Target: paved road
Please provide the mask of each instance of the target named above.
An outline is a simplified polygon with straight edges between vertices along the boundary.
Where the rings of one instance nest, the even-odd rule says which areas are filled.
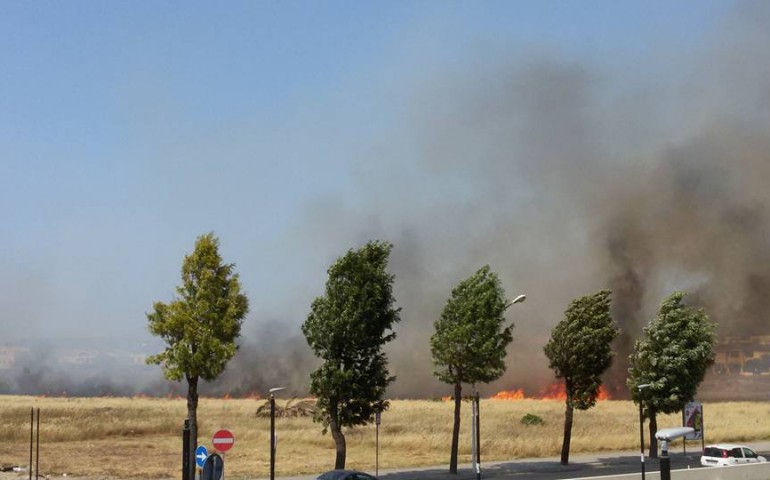
[[[482,464],[482,479],[507,480],[516,480],[525,478],[529,480],[548,480],[571,479],[608,475],[640,472],[640,456],[638,452],[606,452],[595,454],[570,455],[570,465],[562,466],[558,457],[534,459],[522,459]],[[476,475],[469,464],[459,466],[457,475],[447,474],[448,466],[379,471],[379,480],[476,480]],[[709,468],[699,466],[700,450],[693,450],[684,455],[679,444],[670,453],[672,470],[691,468]],[[770,442],[753,442],[746,444],[765,456],[770,456]],[[659,471],[659,464],[657,459],[646,458],[646,471]],[[313,480],[315,476],[285,477],[280,480]]]

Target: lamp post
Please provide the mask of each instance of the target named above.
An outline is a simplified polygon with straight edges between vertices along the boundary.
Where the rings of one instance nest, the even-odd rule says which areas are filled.
[[[643,406],[642,393],[643,389],[647,388],[651,386],[651,384],[642,384],[637,386],[639,393],[639,411],[640,433],[640,448],[641,470],[641,476],[642,480],[646,479],[645,478],[645,469],[644,436],[644,425]]]
[[[475,459],[476,480],[481,480],[480,457],[480,397],[478,391],[475,392],[471,402],[472,406],[472,455]],[[526,295],[520,294],[504,306],[503,312],[513,305],[524,302],[526,299]]]
[[[519,295],[513,300],[507,304],[504,308],[504,310],[506,309],[514,304],[521,303],[525,301],[526,299],[526,295],[522,294],[520,295]]]
[[[275,435],[275,393],[285,390],[285,387],[277,387],[269,389],[270,413],[270,479],[275,480],[275,452],[276,448]]]

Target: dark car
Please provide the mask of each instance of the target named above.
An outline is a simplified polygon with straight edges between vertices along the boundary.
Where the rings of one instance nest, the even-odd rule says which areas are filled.
[[[374,476],[367,474],[363,472],[352,470],[334,470],[332,471],[326,472],[317,477],[317,480],[378,480]]]

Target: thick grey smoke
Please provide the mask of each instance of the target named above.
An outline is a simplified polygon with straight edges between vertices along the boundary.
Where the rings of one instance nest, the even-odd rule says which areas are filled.
[[[487,262],[500,274],[511,297],[524,291],[530,299],[506,313],[517,324],[506,376],[485,390],[523,387],[532,392],[553,380],[541,348],[571,299],[604,288],[613,289],[614,315],[623,333],[616,345],[617,360],[606,381],[617,394],[623,395],[628,355],[643,326],[653,317],[660,301],[673,290],[687,290],[693,304],[705,307],[719,327],[719,335],[770,333],[765,313],[769,302],[768,223],[770,216],[770,72],[766,54],[770,36],[759,19],[770,20],[767,4],[744,4],[717,29],[698,52],[670,52],[658,63],[649,59],[645,79],[555,54],[522,55],[509,63],[494,60],[468,71],[440,71],[416,87],[406,130],[379,141],[374,156],[359,173],[365,204],[359,209],[335,210],[302,218],[307,237],[324,230],[354,230],[358,241],[380,237],[395,243],[392,266],[397,281],[396,296],[404,310],[398,338],[391,348],[391,364],[399,379],[392,389],[393,396],[442,395],[450,390],[431,378],[428,338],[453,285]]]
[[[452,389],[433,379],[428,339],[453,286],[486,263],[500,275],[510,298],[525,292],[529,299],[505,312],[516,325],[505,377],[481,389],[484,393],[523,387],[532,394],[554,380],[541,349],[572,299],[605,288],[613,289],[613,314],[623,332],[616,344],[617,359],[606,381],[622,396],[628,352],[662,299],[674,289],[690,291],[689,301],[704,308],[719,325],[719,335],[770,334],[770,261],[770,60],[769,3],[744,3],[710,32],[697,51],[665,50],[622,66],[540,50],[531,53],[512,49],[502,59],[483,52],[452,67],[423,67],[417,79],[404,74],[397,93],[388,92],[404,109],[401,128],[381,132],[374,138],[350,140],[361,145],[350,161],[358,202],[351,204],[332,197],[314,199],[286,234],[286,243],[307,261],[286,304],[288,317],[260,321],[248,328],[240,351],[220,380],[204,388],[204,393],[263,393],[272,386],[285,386],[298,395],[308,392],[308,375],[317,363],[299,331],[313,296],[322,294],[325,270],[336,257],[372,238],[394,243],[391,270],[396,275],[395,296],[403,310],[397,338],[388,348],[392,371],[398,378],[390,392],[393,397],[447,396]]]

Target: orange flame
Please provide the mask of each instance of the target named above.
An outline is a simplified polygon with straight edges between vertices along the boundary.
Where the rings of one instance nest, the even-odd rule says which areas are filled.
[[[567,399],[566,393],[566,389],[564,384],[560,382],[556,382],[547,386],[540,391],[540,399],[545,400],[559,400],[563,401]]]
[[[604,386],[600,386],[597,396],[597,401],[611,400],[610,394],[604,389]]]
[[[536,396],[529,396],[521,389],[501,391],[489,398],[496,400],[522,400],[526,399],[549,400],[553,400],[566,401],[566,388],[563,382],[555,382],[544,387]],[[602,386],[600,386],[597,396],[598,401],[610,400],[611,398],[607,390]]]
[[[518,389],[517,390],[503,391],[499,392],[491,397],[491,399],[496,400],[522,400],[526,398],[523,389]]]

